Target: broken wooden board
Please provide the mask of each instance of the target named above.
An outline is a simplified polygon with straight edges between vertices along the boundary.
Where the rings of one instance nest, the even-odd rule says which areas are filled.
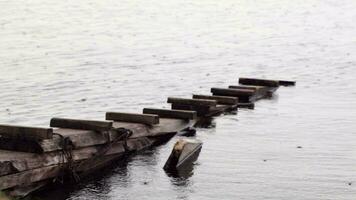
[[[194,139],[180,139],[180,140],[176,142],[170,155],[164,166],[165,171],[166,170],[177,170],[182,169],[187,165],[192,164],[197,158],[201,150],[202,146],[203,143],[201,141]]]
[[[162,109],[148,108],[144,108],[143,111],[143,113],[148,114],[153,114],[157,115],[162,118],[171,118],[189,120],[195,119],[197,118],[197,114],[195,111],[185,110],[174,110]]]
[[[112,127],[112,122],[108,121],[85,120],[76,119],[62,118],[52,118],[50,124],[51,127],[63,128],[74,129],[86,130],[101,131],[109,131]]]
[[[51,128],[31,127],[27,126],[9,125],[0,124],[0,137],[17,139],[26,140],[36,140],[51,139],[53,136],[53,129]]]
[[[200,95],[194,94],[193,97],[193,99],[201,99],[216,100],[218,104],[229,105],[234,105],[238,104],[238,97],[219,96],[204,95]]]
[[[124,113],[118,112],[107,112],[106,115],[106,120],[110,120],[117,121],[126,122],[139,123],[146,124],[150,125],[159,124],[159,116],[153,113],[143,114]]]

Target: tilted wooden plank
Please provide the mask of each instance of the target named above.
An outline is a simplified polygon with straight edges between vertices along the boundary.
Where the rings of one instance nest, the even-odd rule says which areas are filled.
[[[240,84],[249,85],[267,86],[270,87],[278,87],[279,85],[279,81],[277,80],[258,79],[252,78],[239,78],[239,82]]]
[[[155,113],[139,114],[128,113],[114,112],[107,112],[106,115],[106,120],[110,120],[117,121],[126,122],[139,123],[151,125],[158,124],[159,122],[159,115],[152,115]]]
[[[175,110],[162,109],[148,108],[144,108],[143,111],[143,113],[148,114],[155,114],[162,118],[168,118],[185,119],[194,119],[197,117],[197,113],[195,111]]]
[[[183,105],[201,106],[215,106],[217,105],[217,101],[215,100],[211,100],[195,99],[177,98],[169,97],[167,101],[167,103],[171,103]]]
[[[238,97],[221,96],[202,95],[198,95],[194,94],[193,97],[193,99],[203,99],[216,100],[218,104],[231,105],[236,105],[238,102]]]
[[[296,82],[295,81],[291,81],[279,80],[279,85],[284,86],[295,86],[296,84]]]
[[[6,125],[0,124],[0,136],[6,138],[34,140],[51,139],[53,136],[53,129],[51,128],[30,127],[26,126],[8,125]]]
[[[107,131],[111,129],[112,127],[112,122],[108,121],[104,121],[86,120],[75,119],[61,118],[52,118],[50,124],[51,127],[65,128],[74,129],[88,130],[101,131]]]

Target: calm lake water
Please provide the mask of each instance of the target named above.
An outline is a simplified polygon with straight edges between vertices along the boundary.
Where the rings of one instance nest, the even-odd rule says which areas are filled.
[[[198,129],[197,137],[205,143],[191,178],[170,178],[162,169],[177,137],[167,144],[130,157],[123,163],[99,176],[74,187],[42,194],[44,199],[103,199],[107,200],[132,199],[244,199],[252,200],[265,199],[355,199],[356,191],[356,0],[297,0],[293,1],[275,0],[224,0],[220,1],[206,0],[121,0],[117,1],[101,0],[51,1],[0,0],[0,123],[48,126],[51,116],[92,119],[104,119],[105,111],[128,111],[141,112],[142,107],[169,107],[165,102],[168,96],[190,97],[192,93],[208,94],[211,87],[225,87],[231,84],[237,84],[238,77],[245,76],[278,79],[297,80],[297,87],[281,88],[273,99],[258,101],[255,110],[240,110],[237,115],[225,115],[215,119],[216,128]]]

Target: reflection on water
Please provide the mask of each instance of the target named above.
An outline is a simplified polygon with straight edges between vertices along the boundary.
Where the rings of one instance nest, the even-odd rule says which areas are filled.
[[[132,156],[123,164],[118,164],[98,177],[57,193],[48,193],[50,199],[252,199],[354,199],[356,192],[356,153],[355,149],[356,133],[356,92],[355,88],[356,42],[356,2],[352,0],[298,0],[294,1],[272,0],[257,1],[243,0],[204,1],[154,0],[150,1],[132,0],[112,1],[108,0],[46,1],[1,1],[0,24],[0,122],[35,125],[48,125],[51,116],[93,119],[104,119],[105,111],[134,111],[141,112],[143,107],[170,107],[165,103],[168,96],[189,97],[193,94],[208,94],[211,87],[225,87],[236,84],[239,76],[297,80],[296,88],[279,88],[278,93],[279,97],[257,102],[254,110],[244,109],[239,111],[237,115],[224,115],[214,120],[215,127],[198,129],[196,137],[205,143],[192,176],[187,179],[177,179],[166,175],[162,168],[177,138],[157,148]]]

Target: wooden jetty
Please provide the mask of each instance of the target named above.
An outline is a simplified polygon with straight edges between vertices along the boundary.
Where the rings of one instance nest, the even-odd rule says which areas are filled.
[[[49,127],[31,127],[12,125],[0,125],[0,190],[12,196],[24,196],[53,182],[70,179],[76,181],[92,172],[109,165],[115,160],[119,160],[122,156],[164,143],[177,134],[190,130],[205,120],[226,112],[235,111],[239,108],[254,108],[254,102],[262,98],[270,97],[280,86],[288,86],[295,85],[295,82],[244,78],[239,78],[239,85],[232,85],[227,88],[211,88],[212,95],[195,94],[190,98],[179,98],[169,97],[166,102],[171,104],[171,109],[149,108],[144,108],[142,113],[107,112],[105,120],[91,120],[60,118],[51,118]]]

